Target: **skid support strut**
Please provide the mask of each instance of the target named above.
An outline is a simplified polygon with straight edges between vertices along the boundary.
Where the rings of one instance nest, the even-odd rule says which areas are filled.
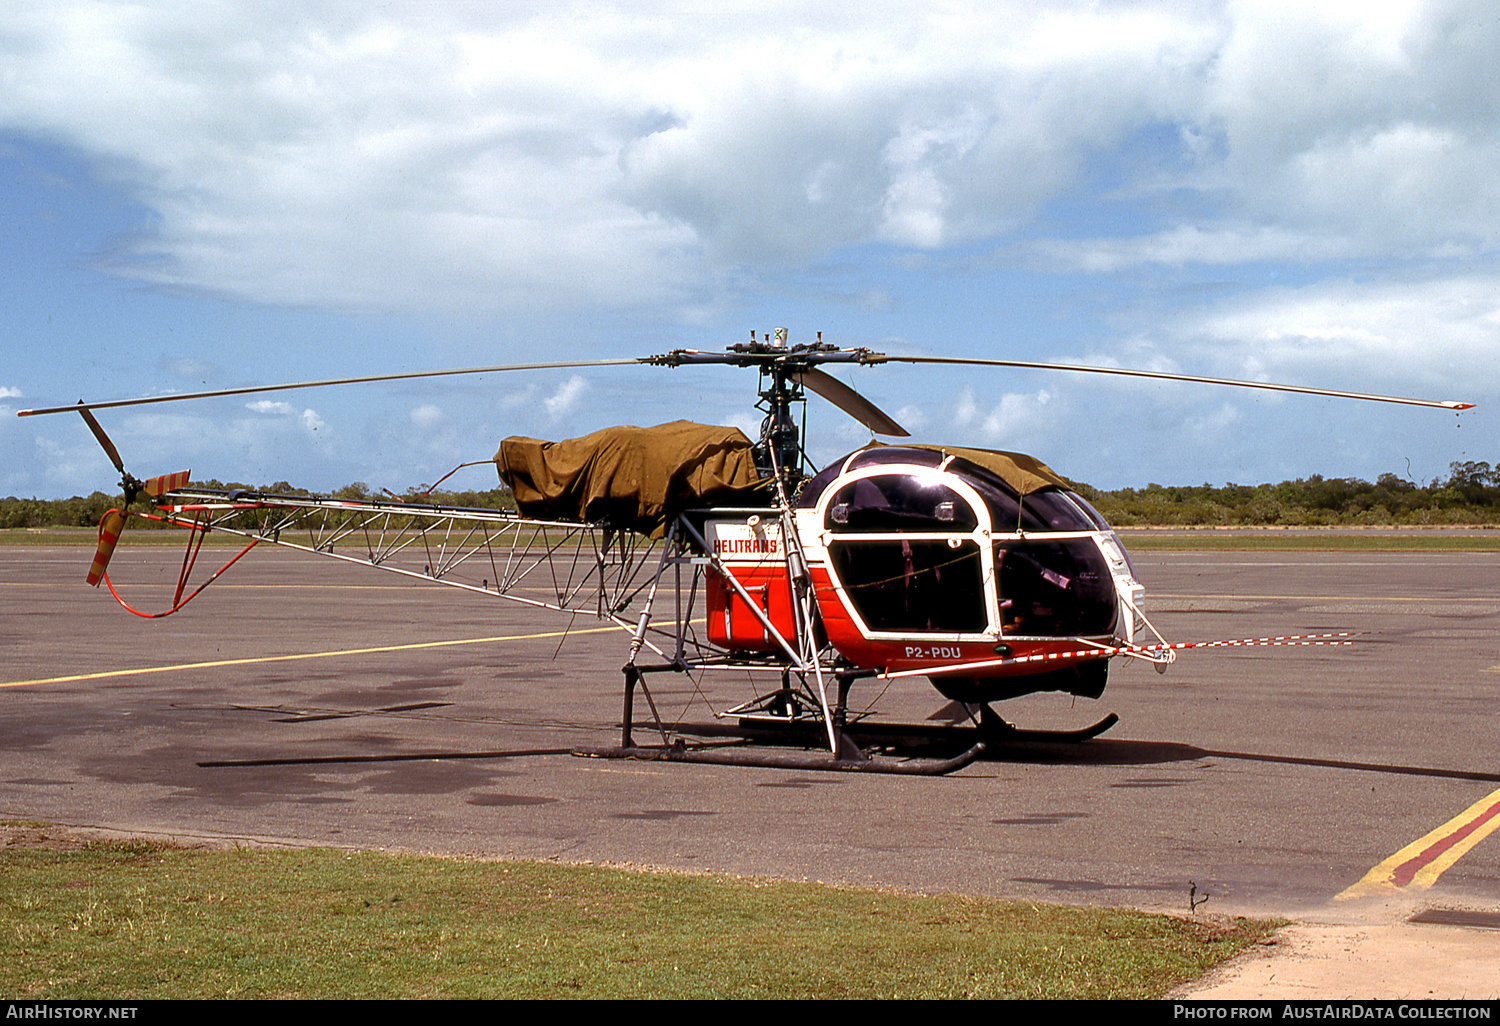
[[[673,670],[680,672],[680,667],[669,665],[644,667],[629,663],[623,668],[624,688],[620,747],[613,748],[575,748],[573,755],[585,757],[697,763],[769,768],[936,776],[954,772],[974,762],[987,748],[982,740],[952,759],[874,757],[867,755],[846,735],[848,693],[854,681],[869,674],[859,672],[838,674],[837,708],[833,711],[837,749],[834,753],[799,750],[753,744],[747,739],[738,739],[727,744],[689,746],[682,737],[671,739],[658,714],[644,679],[648,672]],[[634,692],[638,684],[646,697],[657,729],[662,735],[662,745],[638,746],[633,739]]]
[[[632,727],[633,705],[633,697],[635,686],[640,678],[640,674],[634,664],[628,664],[623,668],[624,678],[624,693],[622,719],[622,727],[621,748],[633,748]]]
[[[649,689],[645,683],[645,674],[648,670],[631,663],[623,667],[624,679],[624,698],[623,703],[621,749],[631,749],[635,747],[632,735],[633,725],[633,703],[635,687],[639,685],[650,709],[655,727],[660,734],[664,745],[671,745],[666,727],[662,722]],[[678,667],[668,665],[649,669],[671,670],[676,671]]]

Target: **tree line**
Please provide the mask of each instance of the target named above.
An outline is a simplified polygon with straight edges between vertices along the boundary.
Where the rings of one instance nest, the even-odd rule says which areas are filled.
[[[1083,485],[1078,489],[1116,526],[1340,526],[1500,524],[1500,469],[1483,462],[1454,462],[1446,479],[1436,478],[1425,486],[1386,472],[1373,483],[1354,478],[1325,478],[1319,475],[1274,484],[1209,486],[1165,486],[1153,483],[1145,487],[1103,491]]]
[[[254,491],[273,494],[311,497],[317,495],[346,500],[382,499],[484,509],[514,509],[515,505],[509,489],[504,487],[483,491],[435,491],[428,495],[413,493],[398,496],[388,492],[375,490],[363,482],[356,482],[331,493],[315,493],[283,481],[257,487],[235,482],[224,483],[212,480],[192,483],[195,488]],[[112,495],[97,491],[87,496],[55,500],[9,497],[0,500],[0,528],[97,527],[105,512],[120,505],[124,495],[117,493]],[[240,519],[239,526],[258,526],[256,514],[250,513]],[[132,531],[147,525],[146,521],[132,521]],[[147,503],[138,500],[135,509],[146,510]]]
[[[1274,484],[1174,486],[1156,484],[1108,491],[1078,483],[1073,486],[1115,526],[1312,526],[1500,524],[1500,467],[1481,462],[1454,462],[1446,479],[1436,478],[1425,486],[1387,472],[1372,483],[1353,478],[1325,478],[1319,475]],[[95,492],[88,496],[56,500],[0,498],[0,528],[95,527],[108,509],[119,504],[122,496]],[[358,481],[332,493],[330,497],[351,500],[382,498],[464,507],[515,509],[509,488],[395,496]],[[253,489],[243,484],[208,481],[200,486],[309,496],[315,494],[284,481]]]

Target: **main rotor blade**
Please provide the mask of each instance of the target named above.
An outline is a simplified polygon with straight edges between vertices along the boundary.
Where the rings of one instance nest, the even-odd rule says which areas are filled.
[[[790,374],[793,379],[831,403],[875,433],[899,437],[909,437],[909,432],[858,392],[833,376],[815,367],[811,367]]]
[[[23,417],[79,410],[88,420],[87,410],[133,406],[207,398],[231,396],[337,385],[513,371],[633,365],[644,361],[633,359],[531,363],[366,376],[246,387],[89,403],[81,402],[74,406],[51,407],[19,411],[17,415]],[[97,438],[111,450],[99,429],[90,421]]]
[[[992,359],[943,357],[895,356],[880,355],[863,361],[872,364],[891,362],[915,364],[940,364],[990,366],[1069,371],[1149,378],[1270,390],[1457,410],[1471,409],[1475,404],[1456,401],[1438,401],[1292,385],[1161,372],[1094,366]]]
[[[88,406],[81,401],[78,405],[70,408],[78,411],[118,471],[123,475],[125,472],[122,460],[115,447],[101,426],[89,411]]]

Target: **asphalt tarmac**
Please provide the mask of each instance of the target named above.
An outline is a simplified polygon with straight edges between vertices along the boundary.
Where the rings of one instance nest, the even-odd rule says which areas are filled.
[[[80,547],[0,546],[0,817],[180,838],[365,847],[476,856],[585,861],[1182,912],[1207,897],[1206,911],[1292,915],[1326,906],[1384,860],[1500,790],[1493,717],[1500,680],[1500,555],[1459,553],[1141,552],[1134,557],[1154,623],[1170,641],[1229,639],[1344,631],[1370,632],[1350,647],[1237,647],[1184,653],[1166,674],[1117,661],[1099,702],[1048,695],[1005,704],[1001,712],[1022,727],[1078,727],[1116,711],[1122,722],[1103,737],[1078,746],[1016,745],[947,778],[915,778],[580,759],[571,749],[617,743],[625,636],[602,625],[284,552],[254,552],[178,615],[148,621],[82,584],[91,553]],[[1500,910],[1500,840],[1488,838],[1452,861],[1419,896],[1423,905]],[[126,545],[110,569],[127,600],[154,609],[166,606],[180,551]],[[701,721],[753,692],[746,680],[670,678],[652,688],[665,718]],[[922,681],[857,687],[853,700],[895,720],[925,720],[947,704]]]

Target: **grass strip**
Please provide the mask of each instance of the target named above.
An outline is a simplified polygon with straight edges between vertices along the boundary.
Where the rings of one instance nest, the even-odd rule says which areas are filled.
[[[1119,911],[1067,908],[952,896],[931,897],[787,882],[640,872],[591,866],[477,861],[324,850],[192,850],[136,840],[72,845],[10,844],[0,855],[0,989],[14,999],[347,998],[1157,998],[1265,937],[1275,924],[1244,920],[1214,923]]]
[[[52,528],[20,528],[0,529],[0,546],[85,546],[91,550],[97,545],[97,528],[78,528],[56,527]],[[188,537],[188,531],[181,529],[139,529],[133,524],[128,527],[119,551],[138,545],[170,545],[183,546]],[[211,533],[205,537],[204,545],[243,546],[247,540],[238,536],[222,533]]]
[[[1121,532],[1122,540],[1129,551],[1429,551],[1484,552],[1500,551],[1500,535],[1459,534],[1442,531],[1419,534],[1400,534],[1374,530],[1363,532],[1350,529],[1291,534],[1269,533],[1229,529],[1169,533]]]

